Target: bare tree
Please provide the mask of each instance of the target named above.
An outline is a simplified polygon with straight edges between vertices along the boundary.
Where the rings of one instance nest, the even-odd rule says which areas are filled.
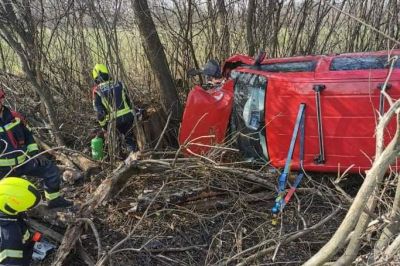
[[[253,33],[254,27],[254,20],[256,8],[256,0],[249,0],[248,5],[247,12],[246,29],[247,43],[248,49],[248,53],[251,57],[252,56],[255,54],[255,46]]]
[[[143,44],[147,56],[151,66],[158,79],[160,88],[161,100],[163,108],[166,113],[172,112],[172,118],[176,121],[180,120],[181,106],[174,82],[173,81],[163,46],[160,40],[154,23],[148,6],[147,0],[132,0],[132,4],[136,17],[140,33],[142,34]]]
[[[59,145],[64,145],[64,141],[59,130],[59,123],[57,119],[54,102],[49,85],[43,76],[42,70],[46,60],[42,50],[43,40],[43,31],[37,27],[43,27],[43,10],[41,9],[42,20],[37,21],[32,13],[32,9],[31,2],[27,0],[20,1],[14,1],[4,0],[0,2],[0,24],[1,38],[5,40],[14,50],[18,55],[22,65],[23,70],[35,89],[46,109],[50,126],[55,137],[56,141]]]
[[[229,33],[228,14],[226,8],[225,1],[223,0],[217,0],[218,10],[218,15],[219,25],[221,29],[221,34],[220,51],[220,59],[224,60],[230,56],[230,48]]]

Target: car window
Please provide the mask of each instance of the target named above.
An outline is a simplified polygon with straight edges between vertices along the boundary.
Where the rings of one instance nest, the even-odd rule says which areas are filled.
[[[333,59],[330,66],[330,71],[353,70],[357,70],[380,69],[384,69],[389,67],[388,61],[386,56],[366,56],[362,57],[338,57]],[[400,68],[400,63],[398,59],[395,64],[395,68]]]
[[[261,64],[261,68],[263,71],[274,72],[312,72],[315,70],[316,62],[314,61],[303,61],[299,62],[287,62],[273,63],[262,65]]]

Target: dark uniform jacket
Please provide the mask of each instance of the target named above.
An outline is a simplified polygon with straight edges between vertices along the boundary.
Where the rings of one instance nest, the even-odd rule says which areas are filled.
[[[21,214],[16,216],[11,216],[0,212],[0,265],[8,265],[12,266],[17,265],[29,265],[32,257],[34,243],[31,239],[31,235],[28,229],[28,227]]]
[[[29,155],[35,155],[38,151],[38,145],[34,142],[33,136],[31,132],[26,125],[23,117],[19,113],[10,111],[11,110],[3,105],[3,113],[0,119],[0,167],[11,166],[15,165],[20,164],[26,160],[26,153]]]
[[[99,122],[102,127],[106,126],[108,121],[112,119],[117,119],[117,125],[120,120],[125,120],[121,117],[131,116],[133,117],[131,105],[125,89],[121,82],[107,81],[95,86],[92,91],[93,95],[93,107],[97,113],[97,117]]]

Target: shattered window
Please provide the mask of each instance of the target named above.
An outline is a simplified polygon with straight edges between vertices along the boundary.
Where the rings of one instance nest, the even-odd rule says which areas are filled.
[[[367,56],[365,57],[342,57],[334,58],[330,66],[330,71],[353,70],[359,70],[380,69],[387,69],[390,65],[387,60],[387,56]],[[395,64],[395,68],[400,68],[400,63],[398,59]]]
[[[302,61],[300,62],[294,62],[274,63],[262,65],[261,64],[261,68],[263,71],[274,72],[312,72],[315,70],[316,62],[314,61]]]
[[[265,96],[267,81],[265,77],[256,74],[248,73],[239,73],[235,83],[234,98],[234,103],[230,126],[231,133],[237,136],[237,144],[244,157],[248,159],[255,159],[268,158],[268,154],[265,141]]]

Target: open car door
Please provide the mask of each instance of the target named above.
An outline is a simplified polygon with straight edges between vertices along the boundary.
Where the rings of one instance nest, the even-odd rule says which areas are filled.
[[[184,150],[191,154],[203,154],[208,152],[215,144],[219,144],[224,142],[229,121],[232,109],[233,97],[233,80],[229,80],[219,88],[207,90],[204,89],[200,86],[195,86],[190,92],[188,96],[182,120],[179,137],[179,143],[184,146]]]

